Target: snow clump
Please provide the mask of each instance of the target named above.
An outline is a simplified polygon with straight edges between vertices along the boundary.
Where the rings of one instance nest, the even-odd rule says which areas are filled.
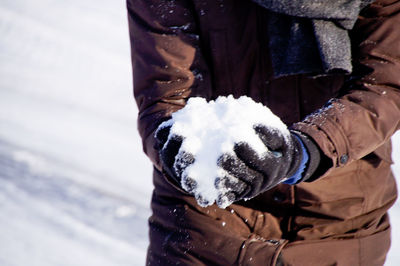
[[[198,97],[194,97],[190,98],[184,108],[172,114],[172,118],[161,124],[159,128],[170,126],[169,140],[173,135],[179,135],[183,137],[183,142],[177,155],[174,161],[179,161],[179,157],[189,153],[195,158],[194,162],[186,167],[182,174],[181,184],[184,189],[194,194],[198,204],[204,207],[211,205],[220,197],[220,199],[217,203],[221,208],[225,208],[233,203],[225,197],[221,202],[221,196],[225,194],[229,189],[221,187],[216,188],[215,183],[216,179],[225,175],[225,171],[217,165],[218,160],[224,153],[234,154],[234,144],[242,142],[247,142],[257,153],[260,158],[264,157],[268,150],[256,133],[254,129],[255,125],[261,125],[281,131],[285,136],[290,134],[285,124],[265,106],[260,103],[254,102],[251,98],[244,96],[236,99],[231,95],[227,97],[221,96],[214,101],[207,102],[204,98]],[[195,188],[187,186],[188,183],[193,184],[193,180],[196,183]]]

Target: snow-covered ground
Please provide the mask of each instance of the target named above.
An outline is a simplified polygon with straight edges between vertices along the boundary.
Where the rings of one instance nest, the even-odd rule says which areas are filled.
[[[150,214],[149,207],[152,186],[151,181],[151,165],[142,152],[140,140],[136,130],[136,109],[131,90],[131,70],[125,1],[91,0],[84,1],[74,0],[1,0],[0,5],[0,235],[0,266],[105,265],[143,265],[147,246],[147,218]],[[393,245],[386,265],[400,265],[400,206],[396,205],[391,211],[393,228]],[[400,133],[394,137],[395,172],[400,176]]]
[[[140,140],[136,128],[136,109],[132,94],[132,84],[127,20],[124,1],[36,0],[1,0],[0,5],[0,247],[0,266],[46,265],[143,265],[147,246],[147,219],[150,214],[149,205],[152,186],[151,179],[151,165],[142,153]]]

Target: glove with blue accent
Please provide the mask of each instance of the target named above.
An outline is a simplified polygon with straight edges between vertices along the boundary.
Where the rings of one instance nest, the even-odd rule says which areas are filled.
[[[256,126],[254,129],[261,140],[268,149],[267,154],[261,158],[246,142],[237,143],[234,148],[234,154],[223,154],[219,159],[218,164],[224,171],[225,175],[217,179],[215,186],[221,191],[225,191],[219,197],[217,202],[235,201],[252,198],[263,192],[264,192],[281,183],[290,184],[296,184],[310,177],[316,170],[320,161],[320,153],[319,149],[311,139],[299,132],[291,131],[289,137],[278,130],[262,126]]]

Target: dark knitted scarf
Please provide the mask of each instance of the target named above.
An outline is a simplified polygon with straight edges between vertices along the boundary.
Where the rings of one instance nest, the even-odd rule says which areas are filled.
[[[295,74],[307,74],[316,76],[337,73],[351,73],[352,69],[351,58],[351,46],[348,31],[352,29],[362,8],[363,8],[374,0],[252,0],[256,3],[269,10],[269,22],[268,27],[269,45],[274,72],[276,77]]]

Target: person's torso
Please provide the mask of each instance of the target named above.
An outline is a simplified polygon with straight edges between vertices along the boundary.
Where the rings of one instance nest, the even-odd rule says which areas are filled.
[[[315,78],[302,75],[284,77],[277,79],[273,77],[269,55],[267,29],[267,11],[249,0],[213,1],[193,1],[198,21],[201,51],[209,67],[212,80],[212,88],[196,87],[190,96],[201,96],[211,100],[219,96],[232,94],[235,98],[245,95],[267,106],[289,126],[320,108],[330,99],[338,96],[344,83],[345,76],[328,76]],[[391,155],[391,146],[389,142],[365,158],[335,171],[329,176],[311,183],[306,183],[296,186],[280,185],[246,204],[270,213],[275,211],[277,216],[298,216],[300,220],[294,220],[293,227],[312,226],[316,219],[330,219],[337,220],[338,224],[323,230],[319,237],[329,237],[329,230],[338,231],[351,231],[382,216],[393,202],[396,197],[395,181],[390,171]],[[364,215],[378,210],[372,217]],[[365,216],[365,219],[354,221],[359,216]],[[352,220],[352,222],[341,223],[347,220]]]

